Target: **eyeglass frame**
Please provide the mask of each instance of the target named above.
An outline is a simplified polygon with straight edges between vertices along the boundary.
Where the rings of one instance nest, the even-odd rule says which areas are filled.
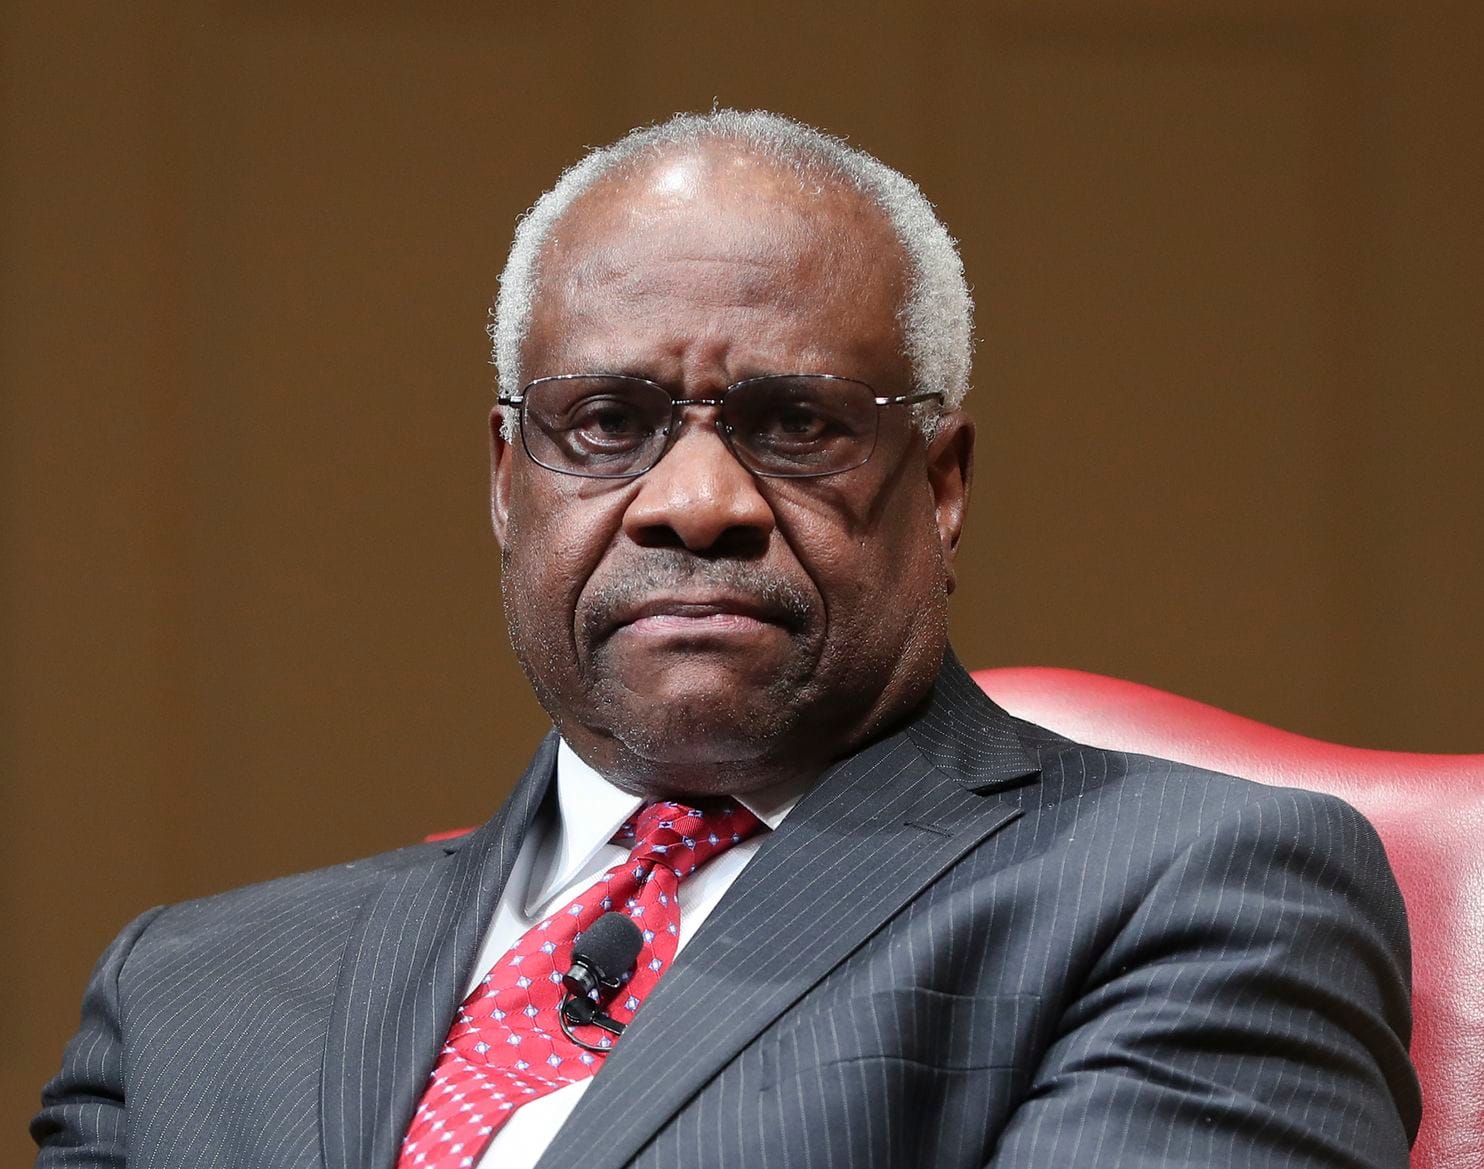
[[[881,406],[912,405],[935,399],[942,403],[945,399],[941,391],[921,391],[906,395],[880,396],[868,383],[841,375],[800,372],[764,374],[742,379],[723,388],[717,398],[671,399],[670,423],[664,428],[665,441],[652,461],[641,469],[617,474],[601,474],[556,467],[542,461],[532,452],[525,431],[525,400],[533,387],[554,382],[607,378],[653,386],[668,396],[669,392],[658,382],[637,375],[601,372],[546,375],[526,383],[517,395],[497,395],[497,405],[516,407],[522,446],[533,463],[554,473],[582,478],[618,481],[638,478],[656,467],[678,440],[681,429],[680,409],[689,406],[714,406],[717,410],[716,431],[730,454],[748,473],[767,478],[797,479],[820,478],[856,469],[868,462],[874,453],[880,430],[880,410]],[[732,430],[719,416],[725,399],[735,389],[750,384],[789,378],[807,378],[848,383],[862,387],[870,393],[877,410],[870,448],[859,462],[831,470],[790,473],[766,471],[753,467],[733,443]]]

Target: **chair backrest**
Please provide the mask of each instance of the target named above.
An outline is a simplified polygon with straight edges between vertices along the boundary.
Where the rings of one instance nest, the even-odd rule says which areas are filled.
[[[1413,945],[1414,1031],[1411,1050],[1423,1086],[1424,1116],[1412,1157],[1413,1169],[1481,1169],[1484,1165],[1484,755],[1425,755],[1351,748],[1299,736],[1152,687],[1074,670],[1025,667],[980,670],[973,674],[981,688],[1012,714],[1090,745],[1160,756],[1270,784],[1304,788],[1338,795],[1367,816],[1381,837],[1407,905]]]

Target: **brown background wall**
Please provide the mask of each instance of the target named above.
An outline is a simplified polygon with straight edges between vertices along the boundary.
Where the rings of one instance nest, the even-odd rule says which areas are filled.
[[[1398,749],[1484,751],[1478,701],[1484,679],[1481,346],[1480,6],[1071,0],[1001,5],[537,4],[10,5],[4,10],[0,553],[4,652],[0,880],[5,1010],[0,1011],[0,1158],[25,1161],[19,1127],[73,1024],[85,971],[111,933],[146,906],[375,850],[489,814],[544,726],[504,642],[484,493],[484,313],[514,218],[579,150],[679,108],[768,105],[844,133],[920,179],[960,238],[980,307],[978,497],[954,636],[971,665],[1037,661],[1142,679],[1317,736]]]

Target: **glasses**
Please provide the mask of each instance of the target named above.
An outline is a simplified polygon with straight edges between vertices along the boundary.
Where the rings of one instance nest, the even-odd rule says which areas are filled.
[[[751,472],[764,477],[803,478],[831,475],[858,467],[870,458],[877,438],[880,408],[943,399],[935,392],[881,398],[866,383],[827,374],[768,375],[735,382],[714,398],[677,399],[656,382],[628,375],[578,374],[544,377],[527,384],[519,395],[499,397],[500,404],[518,407],[523,446],[535,463],[558,473],[591,478],[623,479],[642,475],[658,463],[678,436],[681,409],[690,406],[717,407],[716,430],[736,459]]]

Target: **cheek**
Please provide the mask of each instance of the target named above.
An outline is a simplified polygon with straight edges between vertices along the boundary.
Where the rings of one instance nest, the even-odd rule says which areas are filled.
[[[851,492],[849,482],[831,490],[794,491],[775,505],[783,533],[825,600],[832,638],[896,639],[903,619],[922,606],[940,603],[946,595],[946,583],[930,491],[909,489],[905,483],[875,484],[875,492]]]
[[[510,618],[526,629],[551,629],[559,625],[570,629],[577,599],[617,533],[622,513],[621,501],[611,492],[595,493],[587,482],[573,479],[575,489],[567,492],[533,489],[529,483],[520,483],[513,498],[504,553],[502,583]]]

